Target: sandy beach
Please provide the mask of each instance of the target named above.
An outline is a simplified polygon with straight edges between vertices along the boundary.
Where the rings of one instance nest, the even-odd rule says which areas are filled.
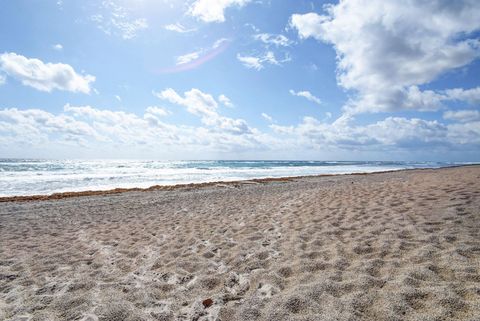
[[[480,166],[461,167],[429,170],[413,170],[362,175],[343,175],[195,186],[70,197],[55,199],[1,202],[0,209],[0,320],[80,320],[84,321],[193,320],[480,320]]]

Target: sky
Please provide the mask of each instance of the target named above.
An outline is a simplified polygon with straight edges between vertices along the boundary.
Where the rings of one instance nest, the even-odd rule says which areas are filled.
[[[31,0],[4,1],[0,2],[0,158],[63,158],[206,159],[402,160],[411,161],[480,161],[480,3],[476,0],[391,0],[296,1],[280,0],[107,0],[103,1]]]

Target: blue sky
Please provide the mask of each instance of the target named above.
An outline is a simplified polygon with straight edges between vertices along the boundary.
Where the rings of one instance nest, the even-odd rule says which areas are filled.
[[[480,161],[480,6],[477,1],[419,1],[347,0],[339,2],[305,1],[196,0],[188,1],[118,0],[96,1],[19,0],[2,2],[0,10],[0,157],[83,158],[226,159],[413,160]]]

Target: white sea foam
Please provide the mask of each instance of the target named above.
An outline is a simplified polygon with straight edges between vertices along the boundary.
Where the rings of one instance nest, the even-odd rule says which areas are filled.
[[[328,174],[365,173],[371,172],[412,168],[439,167],[453,165],[452,163],[442,163],[424,162],[420,163],[404,162],[344,162],[330,161],[326,162],[314,161],[160,161],[116,160],[37,160],[3,159],[0,163],[0,196],[29,195],[42,195],[63,192],[95,190],[106,190],[116,188],[145,188],[155,185],[169,185],[218,181],[231,181],[258,178],[265,178]]]

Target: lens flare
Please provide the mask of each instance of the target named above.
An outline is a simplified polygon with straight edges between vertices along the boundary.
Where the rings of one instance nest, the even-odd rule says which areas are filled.
[[[174,73],[186,71],[198,68],[205,63],[213,59],[217,56],[223,52],[228,48],[232,41],[228,39],[221,39],[214,44],[210,49],[201,54],[198,58],[191,61],[187,63],[177,65],[173,67],[166,68],[159,71],[161,73]]]

